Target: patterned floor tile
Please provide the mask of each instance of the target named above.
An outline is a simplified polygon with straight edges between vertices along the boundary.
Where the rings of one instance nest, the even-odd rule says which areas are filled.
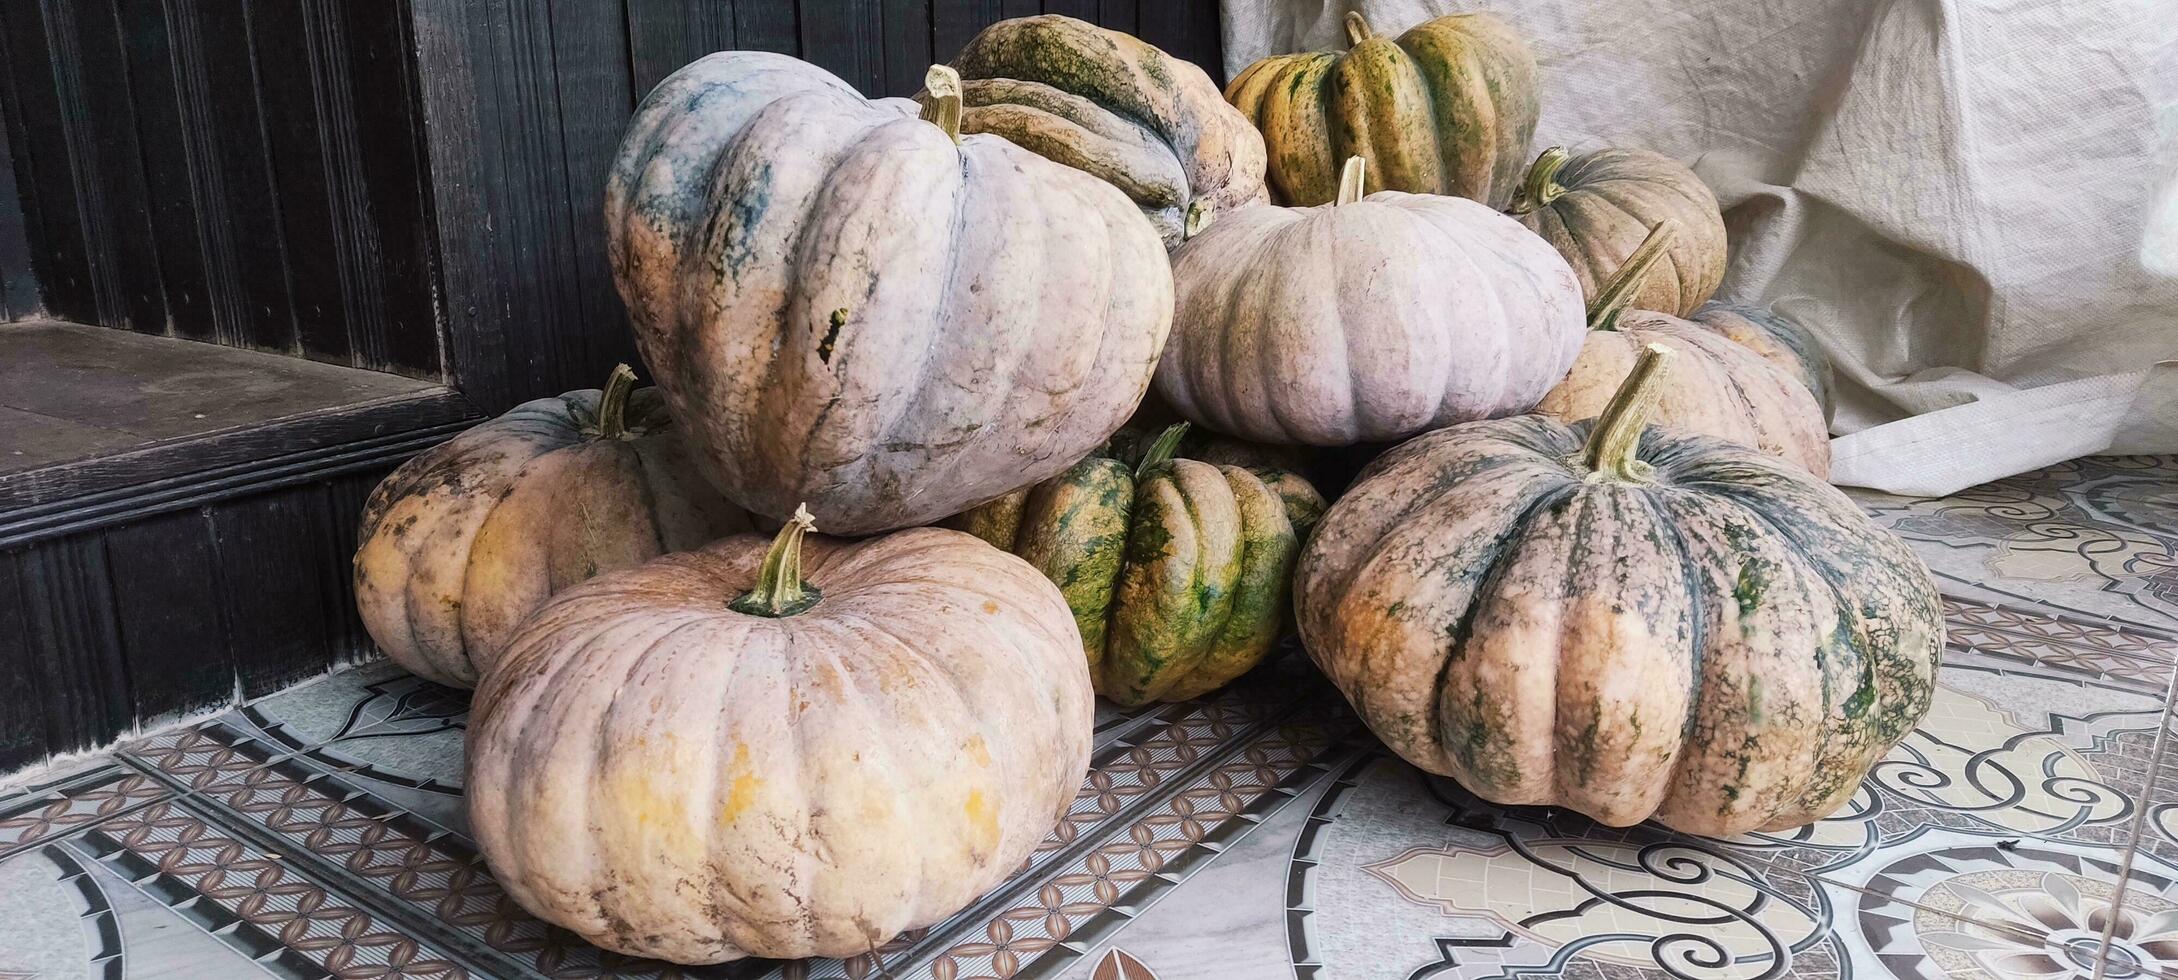
[[[2178,459],[2085,460],[1933,502],[1861,495],[1870,512],[1914,543],[1943,581],[1951,641],[1932,714],[1880,767],[1845,812],[1793,833],[1698,841],[1655,827],[1603,828],[1562,810],[1490,806],[1385,754],[1296,649],[1211,699],[1126,711],[1100,706],[1093,768],[1065,819],[1018,873],[962,914],[849,960],[681,968],[607,954],[527,915],[498,887],[467,834],[461,760],[468,697],[380,664],[349,671],[0,789],[0,980],[15,976],[344,977],[1068,978],[1397,978],[2019,978],[2090,977],[2100,954],[2109,978],[2178,976],[2178,744],[2168,704],[2178,639]]]

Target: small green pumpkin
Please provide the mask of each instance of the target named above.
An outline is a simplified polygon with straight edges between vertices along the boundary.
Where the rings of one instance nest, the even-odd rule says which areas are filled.
[[[1388,190],[1461,196],[1503,209],[1518,185],[1540,112],[1536,58],[1510,24],[1488,13],[1450,15],[1423,22],[1394,39],[1377,37],[1359,13],[1346,14],[1350,50],[1277,55],[1252,63],[1227,88],[1224,96],[1262,131],[1267,151],[1267,179],[1276,201],[1293,207],[1328,203],[1338,196],[1343,161],[1355,155],[1367,159],[1367,192]]]
[[[1650,276],[1630,306],[1684,317],[1710,298],[1722,282],[1727,262],[1727,233],[1716,196],[1693,171],[1672,158],[1648,150],[1608,148],[1574,157],[1558,146],[1539,154],[1511,205],[1510,214],[1553,245],[1575,271],[1587,299],[1594,300],[1612,274],[1624,264],[1653,229],[1668,221],[1679,229],[1669,248],[1663,274]]]
[[[1252,668],[1268,654],[1284,621],[1293,563],[1301,538],[1327,505],[1306,481],[1290,472],[1174,456],[1187,427],[1184,423],[1167,429],[1130,464],[1140,437],[1124,433],[1108,448],[1051,479],[969,510],[944,522],[1026,559],[1059,586],[1074,614],[1097,693],[1123,705],[1182,700],[1215,690]]]

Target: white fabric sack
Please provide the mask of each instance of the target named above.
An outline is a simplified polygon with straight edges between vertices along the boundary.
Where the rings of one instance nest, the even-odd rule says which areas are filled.
[[[1810,327],[1838,371],[1833,482],[1933,496],[2088,453],[2178,453],[2178,58],[2178,0],[1507,0],[1222,0],[1227,76],[1266,54],[1344,48],[1343,14],[1356,8],[1387,37],[1441,13],[1490,9],[1524,29],[1542,65],[1544,109],[1535,147],[1642,146],[1693,164],[1725,205],[1733,252],[1721,298],[1768,303]]]

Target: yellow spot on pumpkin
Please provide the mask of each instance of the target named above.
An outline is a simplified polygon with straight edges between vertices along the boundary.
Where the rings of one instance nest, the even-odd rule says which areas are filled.
[[[979,734],[970,738],[965,746],[970,757],[978,766],[987,767],[991,765],[991,758],[984,740]]]
[[[964,805],[964,811],[974,832],[973,850],[986,853],[995,850],[999,836],[998,815],[996,807],[988,801],[981,790],[971,790]]]
[[[996,602],[992,600],[986,600],[982,606],[983,613],[994,615],[1000,611],[1000,608]]]
[[[719,818],[721,823],[733,820],[754,805],[763,784],[763,779],[754,773],[750,762],[748,748],[745,743],[737,742],[731,767],[740,771],[735,775],[729,788],[728,798]]]

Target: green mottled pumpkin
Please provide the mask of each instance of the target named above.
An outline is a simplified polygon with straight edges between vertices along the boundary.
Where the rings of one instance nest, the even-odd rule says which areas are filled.
[[[1668,221],[1678,228],[1664,262],[1664,274],[1650,276],[1630,306],[1684,317],[1710,298],[1721,283],[1727,263],[1727,234],[1715,194],[1689,168],[1662,154],[1636,149],[1605,149],[1575,157],[1554,146],[1537,157],[1512,204],[1509,213],[1556,248],[1579,277],[1586,298],[1592,300],[1653,229]]]
[[[1350,50],[1277,55],[1252,63],[1228,85],[1224,96],[1261,130],[1268,151],[1267,176],[1275,200],[1290,206],[1319,205],[1337,197],[1343,161],[1355,155],[1367,159],[1368,192],[1389,190],[1462,196],[1504,209],[1518,185],[1539,115],[1537,66],[1532,51],[1510,24],[1490,14],[1459,14],[1427,20],[1394,39],[1377,37],[1358,12],[1346,18]]]
[[[1708,329],[1750,349],[1770,363],[1800,378],[1822,408],[1826,421],[1834,414],[1832,387],[1834,382],[1833,368],[1809,330],[1797,321],[1769,307],[1713,301],[1704,304],[1686,319],[1690,322]]]
[[[958,515],[945,522],[1024,558],[1056,583],[1072,609],[1098,693],[1122,705],[1183,700],[1217,689],[1253,667],[1267,655],[1284,620],[1291,570],[1299,540],[1326,505],[1304,479],[1277,471],[1268,480],[1247,466],[1173,457],[1186,426],[1167,429],[1134,463],[1125,448],[1091,456],[1058,476]],[[1123,447],[1139,443],[1132,437],[1114,440]]]
[[[1251,123],[1223,100],[1217,85],[1199,67],[1132,36],[1066,16],[1055,14],[1002,20],[977,33],[951,64],[962,77],[962,132],[995,134],[1052,160],[1092,174],[1121,189],[1139,206],[1171,248],[1218,213],[1262,200],[1265,146]]]
[[[1305,647],[1379,737],[1404,758],[1497,803],[1565,806],[1617,827],[1652,818],[1681,831],[1718,836],[1808,824],[1847,802],[1868,770],[1926,714],[1945,633],[1933,577],[1909,548],[1868,519],[1847,496],[1787,462],[1707,436],[1645,426],[1666,348],[1652,346],[1601,417],[1569,425],[1538,415],[1460,424],[1415,438],[1381,457],[1318,525],[1296,569],[1296,610]]]

